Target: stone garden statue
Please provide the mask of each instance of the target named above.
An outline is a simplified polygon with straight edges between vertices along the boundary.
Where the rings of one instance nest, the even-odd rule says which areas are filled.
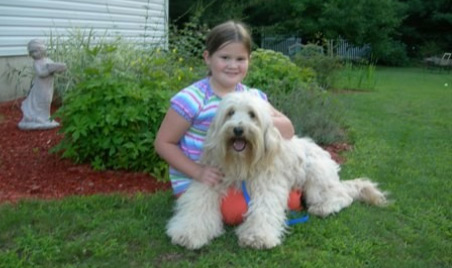
[[[67,69],[66,64],[62,63],[56,63],[46,57],[46,47],[43,41],[37,39],[33,39],[28,44],[28,50],[29,54],[34,60],[34,66],[35,75],[33,79],[30,91],[27,97],[22,103],[21,108],[23,115],[23,119],[19,122],[18,127],[23,130],[46,129],[54,128],[59,126],[59,123],[50,118],[50,108],[53,97],[54,87],[53,88],[54,79],[53,77],[54,73],[63,72]]]

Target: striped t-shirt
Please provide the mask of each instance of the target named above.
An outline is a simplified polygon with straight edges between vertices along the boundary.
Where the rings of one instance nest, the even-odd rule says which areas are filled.
[[[179,146],[182,151],[187,157],[196,162],[200,160],[207,131],[213,119],[218,107],[221,98],[214,93],[210,86],[208,77],[193,84],[177,93],[171,100],[171,108],[188,121],[191,125],[179,142]],[[187,188],[192,180],[189,177],[170,166],[170,178],[174,194],[177,195],[183,193]],[[240,83],[236,87],[236,92],[244,91],[248,91],[259,96],[267,101],[267,96],[261,91],[257,89],[251,89]]]

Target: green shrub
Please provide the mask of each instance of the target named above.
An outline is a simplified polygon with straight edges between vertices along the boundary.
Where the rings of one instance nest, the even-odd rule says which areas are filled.
[[[320,144],[329,144],[346,141],[347,137],[345,131],[343,117],[344,110],[340,102],[330,93],[320,89],[311,84],[311,86],[295,89],[286,94],[279,94],[270,99],[271,103],[289,117],[294,125],[295,131],[298,136],[308,136]]]
[[[393,66],[406,66],[409,62],[406,50],[406,45],[400,41],[392,40],[387,40],[378,44],[380,45],[371,47],[375,55],[379,55],[378,60],[378,64]]]
[[[294,58],[294,63],[298,66],[305,68],[311,68],[315,71],[316,75],[316,80],[319,86],[320,86],[324,89],[329,89],[334,83],[336,78],[337,72],[342,68],[339,58],[335,57],[328,56],[323,53],[322,47],[313,44],[309,44],[304,46],[302,50],[297,53]]]
[[[300,136],[309,136],[319,143],[327,144],[342,141],[346,138],[343,130],[341,117],[342,113],[341,107],[329,93],[319,88],[314,81],[314,71],[309,68],[301,68],[296,65],[287,57],[280,53],[269,50],[258,49],[252,53],[252,58],[249,72],[247,77],[244,82],[249,86],[261,89],[267,94],[272,105],[289,117],[294,125],[296,133]]]
[[[176,51],[166,52],[156,49],[146,49],[128,46],[119,40],[112,43],[102,43],[85,48],[81,52],[87,61],[82,70],[77,76],[82,78],[71,89],[66,91],[63,98],[63,104],[54,116],[61,118],[62,125],[60,132],[64,134],[64,139],[52,150],[62,152],[62,156],[72,159],[78,163],[90,162],[95,169],[121,169],[150,172],[159,179],[167,178],[167,164],[159,158],[154,149],[153,144],[157,131],[169,105],[169,99],[172,94],[196,80],[198,75],[197,67],[188,65],[185,60],[178,55]],[[128,51],[122,51],[126,46]]]
[[[57,96],[63,98],[65,93],[73,88],[80,82],[85,80],[87,75],[86,69],[92,68],[96,69],[105,61],[112,61],[115,72],[128,74],[135,77],[139,80],[148,79],[158,79],[161,75],[165,76],[165,81],[168,82],[168,75],[172,75],[172,85],[168,85],[170,90],[177,90],[180,84],[192,82],[201,71],[198,66],[202,58],[196,59],[188,57],[183,50],[186,44],[181,42],[175,43],[180,45],[181,49],[176,46],[170,45],[171,49],[167,50],[153,46],[136,43],[117,37],[109,36],[108,32],[100,36],[92,30],[88,31],[82,31],[78,29],[73,29],[67,34],[70,38],[64,38],[60,36],[50,36],[49,52],[49,56],[55,61],[65,62],[68,67],[67,71],[57,76],[55,83],[55,92]]]
[[[95,49],[102,50],[109,50],[113,47],[116,51],[120,43],[119,39],[111,41],[111,45],[107,46],[105,41],[100,40],[94,41],[97,38],[103,39],[105,36],[100,37],[92,30],[70,29],[67,34],[68,38],[58,35],[51,34],[49,37],[48,52],[49,56],[53,61],[60,62],[64,62],[68,67],[66,71],[57,75],[54,82],[55,96],[54,98],[58,100],[58,103],[61,103],[62,99],[67,91],[75,87],[79,82],[84,80],[84,69],[93,64],[92,60],[96,58],[88,50],[94,46],[94,42],[98,42],[105,45],[98,45]],[[102,62],[103,58],[99,55],[106,55],[99,50],[97,60]],[[110,53],[108,55],[110,56],[114,53]]]
[[[205,38],[208,32],[208,27],[204,24],[200,24],[196,18],[193,18],[192,21],[185,23],[183,27],[179,28],[175,25],[170,25],[169,38],[169,44],[170,50],[176,49],[179,55],[185,59],[198,58],[202,55],[205,48]]]
[[[123,169],[150,172],[158,178],[164,178],[166,174],[166,166],[160,159],[153,149],[153,142],[159,125],[166,111],[168,100],[167,91],[158,91],[143,87],[128,77],[117,76],[104,73],[94,74],[80,83],[72,90],[67,93],[64,99],[64,105],[57,111],[56,116],[61,117],[62,125],[60,132],[64,133],[64,137],[61,143],[56,146],[54,150],[63,152],[63,157],[68,157],[78,163],[90,162],[95,169]]]
[[[294,85],[304,84],[313,82],[315,74],[311,68],[301,68],[297,66],[286,56],[279,52],[276,52],[272,50],[258,49],[253,51],[251,57],[251,61],[248,74],[244,82],[246,84],[252,87],[264,89],[265,92],[270,95],[282,93],[287,93],[292,90]],[[274,85],[280,84],[283,80],[288,87],[280,87]]]

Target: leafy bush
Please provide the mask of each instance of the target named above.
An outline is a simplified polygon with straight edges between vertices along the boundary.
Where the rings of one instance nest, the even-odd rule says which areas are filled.
[[[306,68],[311,68],[315,71],[316,75],[316,80],[319,85],[320,86],[325,89],[329,89],[333,85],[336,78],[336,73],[340,70],[342,66],[339,58],[335,57],[328,56],[323,53],[322,47],[313,44],[309,44],[302,47],[304,48],[296,54],[294,58],[294,63],[298,66]]]
[[[196,80],[198,74],[195,68],[186,64],[184,60],[178,56],[176,52],[164,52],[159,49],[145,49],[127,46],[119,40],[117,43],[102,43],[80,50],[87,62],[83,69],[77,76],[83,78],[71,89],[65,92],[62,105],[55,115],[61,118],[62,124],[60,132],[65,134],[63,140],[52,151],[62,151],[62,156],[70,158],[79,163],[90,162],[95,169],[123,169],[149,172],[161,180],[167,177],[167,165],[155,152],[153,146],[154,139],[161,122],[168,108],[170,96],[176,91]],[[124,47],[129,49],[123,52]]]
[[[327,91],[321,90],[313,85],[301,88],[296,88],[288,93],[275,96],[271,99],[271,103],[289,117],[294,125],[295,131],[298,136],[308,136],[320,144],[329,144],[346,141],[347,137],[344,128],[344,122],[342,118],[344,110],[341,104]]]
[[[66,92],[74,87],[80,82],[84,80],[84,69],[93,64],[92,60],[94,59],[89,50],[94,44],[94,42],[99,42],[105,45],[97,46],[96,49],[109,50],[113,47],[116,51],[120,43],[119,39],[111,41],[111,45],[107,46],[105,42],[101,40],[96,40],[96,34],[92,29],[88,31],[83,31],[79,29],[73,29],[67,32],[68,38],[51,34],[49,38],[48,51],[49,56],[53,61],[66,63],[68,67],[66,71],[57,75],[54,82],[55,94],[54,98],[61,104],[62,99]],[[99,51],[97,52],[98,56],[107,55]],[[102,61],[102,58],[98,57],[97,60]],[[113,53],[109,53],[110,56]]]
[[[56,150],[63,150],[63,157],[68,157],[79,163],[90,161],[95,169],[103,169],[108,168],[147,171],[160,178],[165,176],[166,170],[160,159],[152,149],[156,131],[166,111],[165,105],[169,101],[164,91],[155,91],[144,88],[140,88],[138,84],[124,77],[104,76],[94,76],[78,84],[75,89],[68,92],[64,100],[65,103],[55,115],[62,118],[62,126],[60,131],[64,133],[64,138],[60,144],[55,147]]]
[[[205,48],[205,38],[208,32],[208,27],[204,24],[200,24],[198,19],[195,17],[190,21],[184,24],[183,28],[179,28],[175,25],[170,25],[169,40],[169,46],[171,50],[176,49],[179,53],[179,55],[186,59],[197,58],[201,56]]]
[[[342,109],[338,102],[336,102],[330,94],[316,86],[314,79],[315,72],[308,68],[301,68],[297,66],[287,57],[279,53],[269,50],[259,49],[253,52],[249,73],[245,81],[247,85],[261,89],[268,94],[269,99],[272,105],[289,117],[294,125],[296,132],[299,136],[309,136],[319,143],[327,144],[335,142],[342,141],[346,138],[341,125],[342,123],[341,119]]]
[[[385,42],[381,42],[378,46],[373,46],[372,50],[374,54],[379,55],[378,59],[378,63],[391,66],[406,66],[409,62],[406,50],[406,45],[399,41],[393,40],[389,40]]]
[[[73,89],[80,82],[85,80],[87,75],[86,69],[99,67],[105,61],[112,61],[115,72],[126,73],[135,76],[137,80],[148,79],[158,79],[160,75],[167,76],[171,74],[174,81],[175,86],[187,81],[192,82],[196,76],[201,73],[199,66],[201,58],[191,58],[187,56],[188,52],[184,50],[188,45],[184,42],[176,41],[170,44],[171,49],[167,50],[140,43],[135,43],[117,37],[109,36],[108,32],[101,36],[92,30],[88,31],[82,31],[78,29],[73,29],[67,34],[70,38],[64,38],[60,36],[50,36],[49,55],[54,61],[58,61],[65,62],[68,67],[67,71],[57,76],[55,83],[55,94],[62,99],[66,91]],[[182,31],[189,35],[191,27]],[[170,87],[171,90],[177,90],[177,87]],[[189,72],[186,69],[192,68]],[[166,76],[165,81],[169,81]]]
[[[286,56],[279,52],[276,52],[272,50],[258,49],[253,51],[251,57],[251,62],[248,74],[244,82],[246,84],[252,87],[259,88],[264,88],[266,93],[270,95],[282,93],[287,93],[293,89],[293,87],[280,87],[275,85],[283,81],[288,85],[298,85],[313,82],[315,74],[310,68],[301,68],[297,66]]]

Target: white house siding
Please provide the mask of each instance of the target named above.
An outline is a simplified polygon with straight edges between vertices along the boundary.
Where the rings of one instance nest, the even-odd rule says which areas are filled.
[[[167,0],[14,0],[0,0],[0,56],[27,55],[26,45],[32,38],[48,38],[50,34],[62,37],[68,36],[71,30],[75,28],[87,30],[92,30],[96,33],[101,35],[105,34],[120,35],[126,38],[143,41],[150,44],[157,43],[162,44],[166,43],[167,14]]]
[[[20,97],[24,92],[17,92],[17,85],[13,84],[6,80],[5,73],[11,65],[18,69],[32,61],[27,57],[27,43],[34,38],[39,38],[48,42],[51,35],[57,35],[61,38],[68,38],[72,30],[77,29],[84,31],[90,31],[97,35],[121,36],[126,39],[152,45],[167,46],[168,8],[168,0],[0,0],[0,102]]]

